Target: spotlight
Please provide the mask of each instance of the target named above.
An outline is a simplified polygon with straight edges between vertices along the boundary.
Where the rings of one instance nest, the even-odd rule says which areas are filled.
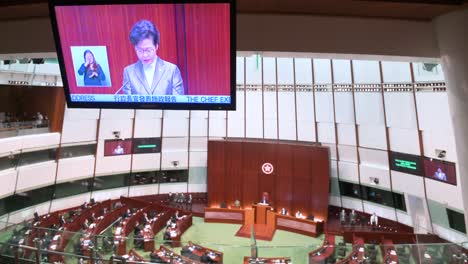
[[[446,151],[444,150],[442,151],[438,154],[438,158],[441,158],[442,159],[446,157]]]
[[[118,139],[120,138],[120,131],[114,131],[112,132],[115,138]]]

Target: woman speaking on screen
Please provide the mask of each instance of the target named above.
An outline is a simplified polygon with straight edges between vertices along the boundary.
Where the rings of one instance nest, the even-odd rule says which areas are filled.
[[[151,95],[184,95],[184,90],[183,82],[179,68],[174,64],[163,60],[157,56],[157,53],[160,36],[159,32],[153,23],[147,20],[141,20],[132,27],[129,38],[135,50],[138,60],[137,62],[128,66],[124,69],[123,84],[123,88],[124,94]]]

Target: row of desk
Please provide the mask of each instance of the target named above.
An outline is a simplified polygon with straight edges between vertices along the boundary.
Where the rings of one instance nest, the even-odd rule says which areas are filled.
[[[260,257],[254,258],[246,256],[245,255],[243,262],[245,264],[276,264],[281,263],[292,264],[292,262],[290,258],[288,257],[274,257],[270,258]]]
[[[94,205],[81,211],[81,213],[73,218],[70,222],[65,223],[63,226],[63,231],[58,231],[60,232],[59,237],[53,240],[49,246],[49,250],[54,251],[63,252],[70,239],[74,234],[76,232],[80,231],[82,227],[82,224],[87,218],[88,220],[93,213],[99,213],[104,208],[110,209],[112,201],[108,200],[103,202],[94,204]],[[51,253],[49,260],[51,262],[57,262],[64,261],[63,255],[59,254],[55,254]]]
[[[312,264],[321,264],[326,263],[327,258],[333,256],[335,248],[335,236],[333,235],[329,235],[327,234],[321,247],[309,253],[309,263]]]
[[[156,260],[152,258],[154,257],[151,257],[150,262],[152,262],[161,263],[156,261],[162,260],[164,263],[179,264],[200,264],[202,263],[180,255],[163,245],[161,245],[159,249],[155,250],[154,251],[152,255],[160,259]]]
[[[398,256],[394,246],[393,241],[388,239],[383,239],[381,248],[382,246],[383,263],[390,264],[394,264],[398,263]]]
[[[365,258],[365,252],[364,241],[363,239],[359,237],[355,237],[354,239],[353,246],[353,250],[349,253],[347,257],[346,257],[342,260],[336,263],[339,264],[343,264],[347,263],[348,264],[352,264],[363,263]]]
[[[211,261],[220,264],[224,263],[223,262],[223,254],[222,252],[207,248],[201,245],[190,242],[189,243],[189,244],[183,247],[180,255],[190,258],[190,259],[202,262],[203,262],[204,257],[205,259],[209,258],[210,260]]]
[[[273,228],[315,237],[323,233],[324,224],[323,221],[315,221],[293,217],[288,215],[282,215],[268,209],[265,216],[261,215],[254,218],[252,209],[239,209],[217,208],[205,208],[205,212],[204,216],[205,222],[231,223],[240,224],[253,224],[254,219],[259,219],[265,217],[266,225]]]

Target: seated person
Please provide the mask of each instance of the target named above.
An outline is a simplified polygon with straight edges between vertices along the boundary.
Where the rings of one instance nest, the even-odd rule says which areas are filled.
[[[40,221],[40,218],[38,213],[36,212],[34,212],[34,222],[36,222]]]
[[[136,248],[140,248],[140,249],[144,248],[144,237],[141,231],[138,232],[138,233],[134,235],[134,245]]]
[[[307,217],[307,219],[313,221],[314,219],[314,214],[312,213],[308,215],[310,216]]]
[[[235,208],[240,208],[240,201],[239,200],[235,200],[234,205]]]
[[[136,234],[140,233],[141,230],[140,225],[138,222],[135,222],[134,231],[134,235],[138,235]]]
[[[227,208],[227,203],[224,201],[222,201],[220,205],[220,208]]]
[[[295,217],[301,219],[305,219],[306,217],[302,214],[300,210],[298,210],[295,215]]]
[[[66,221],[64,215],[61,215],[59,219],[59,225],[62,226],[66,223]]]
[[[97,220],[97,219],[94,212],[93,212],[90,217],[90,222],[93,223]]]
[[[173,216],[172,215],[172,219],[171,217],[172,222],[176,223],[178,220],[181,220],[186,216],[182,215],[180,217],[179,213],[178,209]]]
[[[280,211],[280,214],[283,215],[288,215],[288,211],[283,207]]]
[[[144,213],[143,214],[141,218],[141,221],[143,225],[145,225],[151,223],[151,221],[148,217],[147,213],[146,212]]]
[[[82,229],[85,230],[89,228],[89,220],[87,219],[85,219],[82,225]]]
[[[124,220],[126,218],[128,218],[132,216],[131,210],[129,209],[127,209],[123,216]]]

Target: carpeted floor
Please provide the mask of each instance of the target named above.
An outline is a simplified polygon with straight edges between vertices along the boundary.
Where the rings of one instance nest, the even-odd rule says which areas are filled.
[[[236,237],[235,234],[242,225],[234,224],[204,223],[204,218],[194,217],[192,226],[186,231],[182,237],[182,243],[185,244],[189,241],[220,251],[224,253],[224,263],[229,264],[238,264],[242,262],[244,256],[249,256],[251,251],[251,239],[247,238]],[[323,241],[323,236],[315,238],[284,231],[277,230],[272,242],[257,240],[258,252],[258,256],[267,257],[273,257],[278,256],[291,257],[293,263],[307,263],[307,257],[309,252],[322,245]],[[156,242],[155,246],[158,248],[162,239],[163,232],[159,232],[156,237]],[[139,251],[144,257],[148,257],[149,253],[144,254],[143,252]],[[174,251],[179,252],[181,248],[174,248]]]

